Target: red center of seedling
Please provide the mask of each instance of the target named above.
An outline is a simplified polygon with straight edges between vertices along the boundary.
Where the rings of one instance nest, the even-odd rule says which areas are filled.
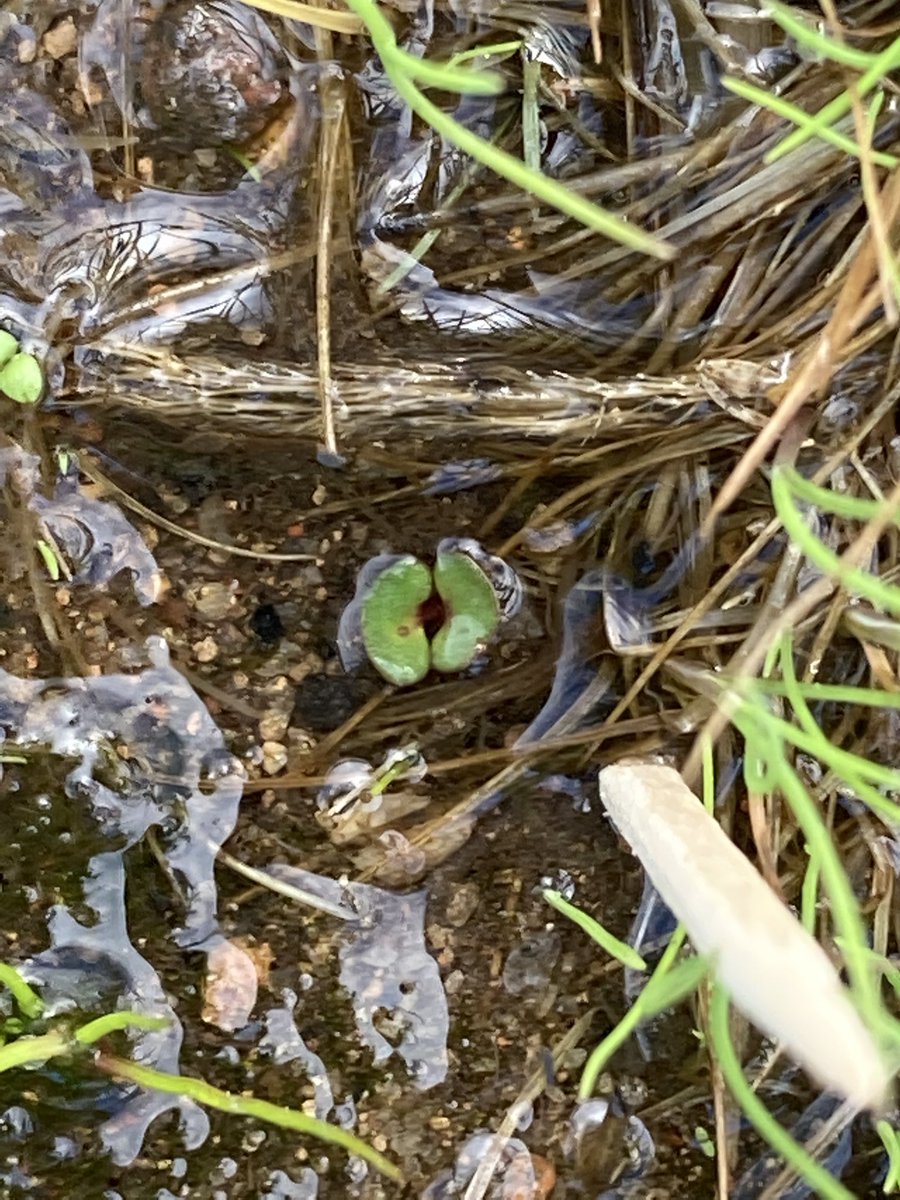
[[[444,624],[450,615],[446,605],[439,595],[435,592],[419,605],[417,613],[418,623],[424,630],[427,638],[430,642]]]

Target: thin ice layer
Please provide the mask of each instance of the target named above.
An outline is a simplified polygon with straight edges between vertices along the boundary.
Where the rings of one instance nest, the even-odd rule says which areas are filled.
[[[448,1068],[447,1043],[450,1016],[438,966],[425,947],[424,928],[427,894],[423,891],[401,895],[359,883],[341,884],[337,881],[281,863],[268,866],[268,873],[346,910],[348,936],[339,952],[341,966],[340,981],[354,997],[354,1014],[361,1037],[373,1050],[377,1064],[397,1053],[404,1060],[417,1087],[425,1089],[444,1081]],[[395,1045],[376,1029],[377,1014],[386,1013],[399,1029]]]
[[[142,1035],[139,1057],[163,1070],[177,1072],[181,1033],[157,973],[132,944],[126,922],[124,852],[154,826],[168,865],[185,890],[186,910],[183,925],[174,935],[179,944],[205,950],[219,941],[214,863],[217,850],[234,828],[244,777],[202,701],[169,662],[165,642],[156,638],[147,640],[151,666],[134,674],[31,681],[0,670],[0,720],[8,745],[41,746],[74,763],[65,778],[66,794],[89,805],[114,849],[94,855],[85,867],[82,893],[95,919],[86,925],[58,905],[49,918],[52,950],[106,955],[124,975],[126,1002],[132,1007],[170,1017],[172,1023],[163,1031]],[[161,1094],[138,1092],[100,1131],[116,1162],[129,1162],[139,1153],[150,1122],[161,1112],[179,1108],[188,1149],[203,1143],[208,1126],[205,1117],[192,1103]],[[116,754],[115,745],[129,746],[128,760]],[[115,763],[115,785],[105,782]]]

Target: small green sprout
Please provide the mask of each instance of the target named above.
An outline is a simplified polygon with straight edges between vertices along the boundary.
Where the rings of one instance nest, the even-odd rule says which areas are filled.
[[[40,398],[44,385],[43,371],[35,356],[20,351],[11,355],[0,370],[0,391],[10,399],[21,404],[35,404]],[[5,337],[0,343],[0,359],[1,361],[7,344]]]
[[[58,582],[61,577],[61,570],[59,560],[54,550],[47,541],[38,538],[35,544],[50,577],[53,582]]]
[[[507,564],[485,553],[477,543],[461,539],[446,539],[438,545],[434,571],[410,555],[373,559],[360,571],[355,598],[342,614],[338,642],[345,668],[353,669],[368,659],[387,681],[397,686],[410,686],[421,681],[431,668],[443,673],[454,673],[466,669],[493,636],[501,620],[517,610],[521,597],[521,583]]]
[[[4,330],[0,330],[0,368],[6,365],[9,361],[18,351],[18,344],[13,335]]]
[[[432,664],[437,671],[449,673],[460,671],[471,663],[482,646],[487,643],[497,628],[500,615],[498,599],[490,579],[468,554],[457,551],[443,552],[439,549],[434,570],[434,585],[443,606],[446,619],[431,643]]]
[[[368,656],[378,671],[390,682],[398,686],[409,686],[418,682],[427,674],[430,663],[430,648],[419,614],[432,592],[431,573],[423,563],[411,556],[404,556],[378,576],[362,606],[362,635]]]

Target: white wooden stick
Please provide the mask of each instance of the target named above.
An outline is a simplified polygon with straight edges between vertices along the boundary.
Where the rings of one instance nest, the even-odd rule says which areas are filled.
[[[649,764],[619,764],[602,769],[599,778],[601,798],[615,825],[636,854],[659,893],[685,927],[697,952],[714,957],[714,970],[735,1004],[760,1030],[777,1041],[823,1087],[863,1109],[882,1109],[887,1099],[891,1075],[827,955],[733,843],[672,767]]]

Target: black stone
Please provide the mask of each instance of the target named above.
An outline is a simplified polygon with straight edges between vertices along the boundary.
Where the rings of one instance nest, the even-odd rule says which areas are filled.
[[[276,607],[270,603],[265,603],[258,606],[249,619],[249,626],[254,635],[262,642],[268,644],[277,643],[285,634],[284,626]]]

